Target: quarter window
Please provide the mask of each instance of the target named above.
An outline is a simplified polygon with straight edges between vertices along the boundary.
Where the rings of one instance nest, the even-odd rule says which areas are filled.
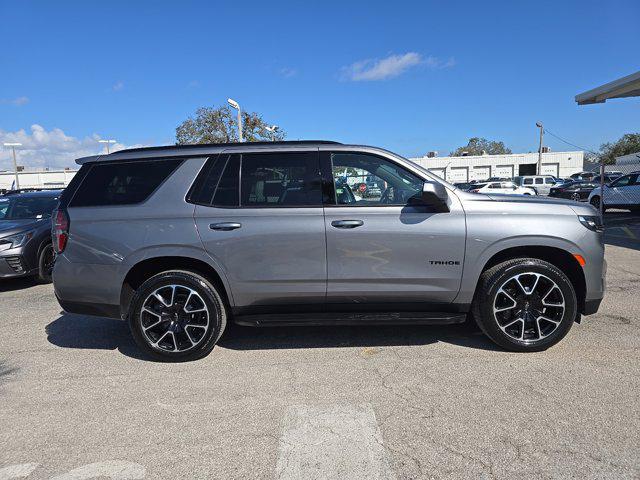
[[[138,161],[111,163],[99,163],[92,165],[86,176],[78,188],[71,202],[70,207],[117,205],[135,204],[145,201],[151,194],[181,163],[181,159],[171,160]]]
[[[531,178],[525,178],[523,182],[524,185],[532,185],[533,183],[533,179]]]

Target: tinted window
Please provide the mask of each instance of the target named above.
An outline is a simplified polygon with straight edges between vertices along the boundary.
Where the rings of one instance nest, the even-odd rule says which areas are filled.
[[[356,153],[331,153],[332,174],[334,181],[336,196],[336,205],[405,205],[409,203],[420,203],[423,184],[423,180],[403,168],[388,160],[372,155]],[[366,183],[367,177],[370,182],[375,182],[376,187],[372,188],[370,183]]]
[[[523,184],[528,185],[532,185],[533,183],[533,179],[531,178],[525,178],[523,182]]]
[[[535,180],[535,184],[542,184],[544,183],[544,179],[542,178],[536,178]]]
[[[556,181],[552,178],[545,178],[545,183],[548,184],[554,184],[555,182]]]
[[[212,201],[214,193],[220,179],[221,174],[225,166],[229,156],[227,155],[218,155],[209,159],[205,165],[201,173],[194,184],[188,197],[189,201],[200,204],[209,205]]]
[[[229,155],[226,160],[223,172],[218,183],[212,202],[214,206],[227,207],[239,206],[239,182],[240,158],[239,154]]]
[[[243,154],[242,158],[241,191],[241,203],[242,207],[265,206],[322,206],[322,190],[318,156],[318,152],[284,152],[282,153],[254,154]]]
[[[0,220],[35,219],[49,217],[56,206],[58,201],[58,197],[35,196],[31,197],[18,197],[12,196],[10,197],[0,198]]]
[[[613,187],[620,187],[627,186],[631,184],[631,175],[627,175],[622,177],[615,181],[610,185]]]
[[[488,188],[493,189],[498,189],[502,188],[502,185],[499,183],[491,183]]]
[[[139,203],[147,199],[156,188],[178,167],[182,160],[142,161],[103,164],[99,163],[92,166],[76,192],[71,202],[71,207],[88,206],[121,205]]]

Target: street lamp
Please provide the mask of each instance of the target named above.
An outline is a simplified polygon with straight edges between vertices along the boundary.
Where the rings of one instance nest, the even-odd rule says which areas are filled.
[[[242,128],[241,109],[239,103],[234,100],[230,98],[228,98],[228,104],[233,108],[237,110],[238,126],[238,137],[240,142],[243,142]]]
[[[98,142],[102,144],[106,144],[107,155],[108,154],[110,153],[109,145],[111,144],[115,144],[116,142],[116,140],[112,139],[107,139],[109,140],[104,139],[106,140],[99,140]]]
[[[542,123],[540,122],[536,122],[536,127],[540,128],[539,147],[538,163],[537,174],[541,176],[542,156],[543,140],[544,128]]]
[[[16,154],[15,147],[19,147],[23,145],[20,143],[4,143],[3,145],[6,147],[10,147],[12,148],[15,179],[15,188],[18,189],[20,188],[19,181],[18,171],[17,166]]]
[[[266,130],[270,132],[272,137],[272,141],[275,141],[276,130],[277,131],[279,127],[276,125],[271,125],[273,126],[269,126],[265,127]]]

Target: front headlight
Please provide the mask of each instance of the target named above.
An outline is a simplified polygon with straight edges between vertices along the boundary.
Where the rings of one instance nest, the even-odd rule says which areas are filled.
[[[595,232],[604,232],[604,226],[602,220],[600,216],[578,216],[580,223],[587,228]]]
[[[33,236],[33,232],[27,232],[8,236],[0,239],[0,251],[6,250],[19,247],[25,245]]]

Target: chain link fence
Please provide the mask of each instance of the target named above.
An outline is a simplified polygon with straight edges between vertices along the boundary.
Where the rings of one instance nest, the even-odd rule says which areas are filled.
[[[609,209],[622,209],[640,213],[640,155],[637,163],[630,163],[610,165],[601,165],[601,175],[616,179],[604,183],[601,189],[596,189],[590,196],[589,200],[591,204],[599,208],[603,212]]]

